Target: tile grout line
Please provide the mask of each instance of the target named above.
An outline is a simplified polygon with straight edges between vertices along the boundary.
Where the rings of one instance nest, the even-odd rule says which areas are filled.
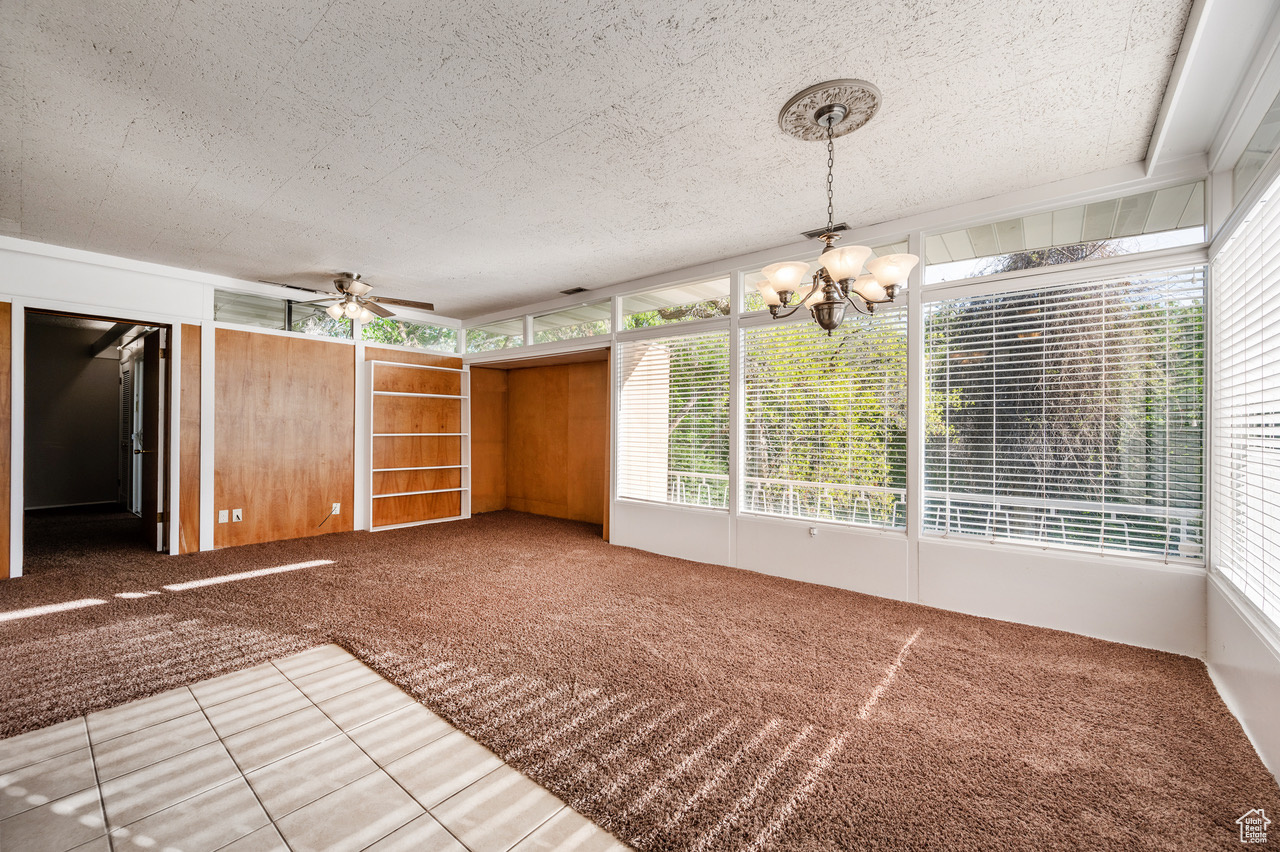
[[[380,764],[375,759],[374,762],[377,766],[380,771],[394,782],[416,802],[423,807],[424,811],[429,815],[452,837],[464,848],[468,850],[472,850],[469,846],[440,820],[434,815],[432,807],[428,807],[422,803],[411,793],[389,772]],[[495,754],[503,762],[498,766],[451,794],[433,807],[437,807],[447,801],[461,794],[465,791],[478,784],[486,778],[504,768],[509,768],[526,778],[529,777],[503,759],[499,756]],[[519,838],[518,840],[505,850],[505,852],[509,852],[542,827],[553,818],[569,807],[559,796],[557,796],[549,790],[546,791],[554,796],[561,804],[561,806],[546,818],[540,822],[524,835]],[[359,749],[373,760],[373,757],[366,752],[360,745],[350,738],[349,733],[338,721],[334,719],[321,707],[317,703],[313,702],[318,709],[328,718],[338,726],[343,735],[347,736],[348,740],[352,742]],[[454,726],[450,725],[451,728],[455,731],[461,733],[468,738],[471,742],[481,746],[482,748],[485,747],[464,731],[462,731]],[[374,670],[358,658],[354,658],[371,671],[375,671],[375,674],[379,674],[379,678],[383,681],[389,683],[399,689],[397,685],[387,680]],[[411,754],[424,748],[426,748],[444,737],[449,735],[447,733],[441,737],[434,740],[409,753]],[[386,836],[404,826],[400,826],[392,831],[365,847],[366,849],[385,838]],[[391,713],[387,713],[373,719],[368,720],[361,725],[368,724],[380,718],[383,718]],[[431,712],[429,707],[414,699],[414,704],[416,704],[423,707]],[[546,788],[539,784],[538,786],[542,789],[546,790]],[[408,695],[412,700],[413,696],[406,692],[405,694]],[[398,712],[401,708],[397,708],[396,710],[390,712]],[[331,696],[335,698],[340,696]],[[409,755],[405,755],[401,757],[406,757]],[[349,693],[341,693],[344,695]],[[535,780],[534,784],[538,784]]]
[[[377,771],[379,771],[399,787],[413,801],[419,805],[423,810],[425,814],[429,816],[451,837],[458,842],[460,846],[470,851],[470,847],[468,846],[451,830],[436,818],[429,808],[418,800],[409,790],[405,788],[403,784],[389,772],[387,771],[386,767],[383,766],[358,743],[353,740],[349,735],[345,728],[336,720],[331,717],[327,712],[316,703],[316,708],[327,718],[337,726],[344,736],[358,749],[376,765]],[[410,821],[396,827],[382,836],[363,847],[365,850],[377,843],[380,842],[395,832],[407,825],[415,820],[410,820]],[[425,748],[442,738],[448,735],[447,733],[441,737],[431,741],[431,743],[424,744],[421,748]],[[425,706],[424,704],[419,706]],[[383,715],[389,715],[388,713]],[[417,817],[413,818],[417,820]],[[417,749],[414,750],[416,753]],[[364,777],[369,777],[367,776],[361,776]]]
[[[85,728],[86,739],[88,743],[90,760],[94,774],[94,781],[98,795],[98,803],[101,814],[109,852],[114,852],[115,848],[110,825],[106,812],[105,799],[99,774],[93,740],[89,730],[87,714],[82,717]]]
[[[241,769],[239,764],[231,753],[221,735],[208,717],[204,707],[200,704],[197,698],[197,703],[200,707],[200,711],[205,717],[207,722],[214,731],[217,740],[232,763],[240,773],[240,777],[253,795],[264,815],[268,818],[268,822],[276,831],[280,838],[282,843],[292,852],[293,848],[285,838],[271,814],[267,809],[259,796],[257,791],[249,781],[245,772]],[[252,833],[252,831],[235,839],[224,845],[224,847],[240,840]]]
[[[505,850],[505,852],[510,852],[530,837],[557,816],[561,814],[565,810],[570,808],[560,797],[556,796],[557,800],[561,802],[561,807],[547,817],[527,833],[518,839],[518,840]],[[547,790],[544,786],[542,789]],[[514,770],[518,772],[520,770]],[[548,790],[547,792],[552,792]]]

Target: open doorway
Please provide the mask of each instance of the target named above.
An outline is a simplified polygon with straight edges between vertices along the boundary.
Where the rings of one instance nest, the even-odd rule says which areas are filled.
[[[610,348],[603,347],[554,355],[528,356],[473,364],[470,368],[472,514],[507,509],[598,524],[605,539],[609,538]]]
[[[169,486],[168,477],[170,386],[169,327],[112,318],[76,315],[27,309],[25,322],[24,513],[23,557],[24,573],[168,550]]]

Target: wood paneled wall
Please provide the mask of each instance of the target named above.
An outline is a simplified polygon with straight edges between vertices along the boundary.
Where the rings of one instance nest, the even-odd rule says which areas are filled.
[[[477,486],[485,470],[492,472],[500,455],[505,457],[505,507],[520,511],[603,524],[607,516],[609,439],[608,362],[592,362],[509,370],[505,376],[505,396],[496,377],[480,380],[490,383],[490,399],[483,406],[473,407],[473,467]],[[497,509],[498,478],[494,475],[486,487],[486,506]],[[496,440],[496,420],[505,397],[505,441]],[[477,370],[472,370],[474,387]]]
[[[4,301],[0,306],[0,580],[10,577],[10,530],[11,474],[12,408],[12,304]]]
[[[215,375],[215,510],[242,508],[243,522],[215,523],[215,546],[221,547],[351,530],[354,505],[355,347],[321,340],[219,329],[215,333],[216,370]],[[341,513],[324,520],[334,502],[342,503]]]
[[[472,438],[472,513],[481,513],[507,508],[507,454],[506,450],[508,373],[504,370],[473,367],[470,371],[471,383]]]
[[[199,551],[200,522],[200,446],[201,356],[201,327],[184,323],[180,328],[181,340],[181,364],[180,419],[181,425],[179,469],[179,554]]]

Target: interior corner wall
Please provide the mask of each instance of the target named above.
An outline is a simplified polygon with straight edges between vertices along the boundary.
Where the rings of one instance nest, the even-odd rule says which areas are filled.
[[[28,509],[112,502],[119,498],[119,359],[90,356],[90,347],[101,335],[101,331],[31,323],[26,326],[26,388],[24,466],[24,507]]]
[[[608,501],[608,470],[609,372],[607,360],[509,370],[507,378],[507,425],[506,458],[507,506],[513,510],[603,525]]]
[[[355,402],[355,347],[346,343],[226,329],[215,330],[215,417],[214,476],[215,520],[219,511],[242,509],[242,522],[214,523],[215,548],[353,530]],[[326,519],[334,502],[344,506],[340,513]]]
[[[1277,697],[1280,693],[1280,638],[1219,576],[1211,575],[1207,585],[1208,626],[1206,660],[1210,674],[1225,703],[1241,724],[1267,768],[1280,780],[1280,713],[1277,708]]]
[[[507,508],[507,452],[506,448],[508,417],[508,374],[506,370],[472,367],[470,371],[471,439],[471,505],[473,514],[493,511]]]

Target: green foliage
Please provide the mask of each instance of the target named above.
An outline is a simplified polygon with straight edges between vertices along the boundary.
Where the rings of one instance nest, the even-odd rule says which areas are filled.
[[[457,330],[452,328],[423,323],[412,322],[394,317],[388,318],[380,317],[362,325],[362,339],[369,342],[406,346],[449,352],[456,352],[457,340]]]
[[[763,327],[746,331],[744,345],[746,509],[752,511],[889,526],[904,525],[907,349],[904,313],[894,310],[845,324],[831,337],[811,322]]]
[[[730,315],[730,305],[728,297],[681,305],[661,308],[628,314],[623,318],[623,330],[661,326],[689,320],[724,317]]]
[[[330,317],[322,306],[293,303],[291,311],[292,322],[291,327],[292,331],[310,335],[344,339],[352,339],[352,320],[344,317],[336,320]]]
[[[539,329],[535,335],[534,343],[542,343],[585,338],[609,333],[609,324],[607,320],[596,320],[551,328]]]
[[[498,350],[518,347],[523,345],[522,337],[501,332],[489,330],[482,328],[468,328],[466,332],[466,348],[468,352],[480,352]]]

